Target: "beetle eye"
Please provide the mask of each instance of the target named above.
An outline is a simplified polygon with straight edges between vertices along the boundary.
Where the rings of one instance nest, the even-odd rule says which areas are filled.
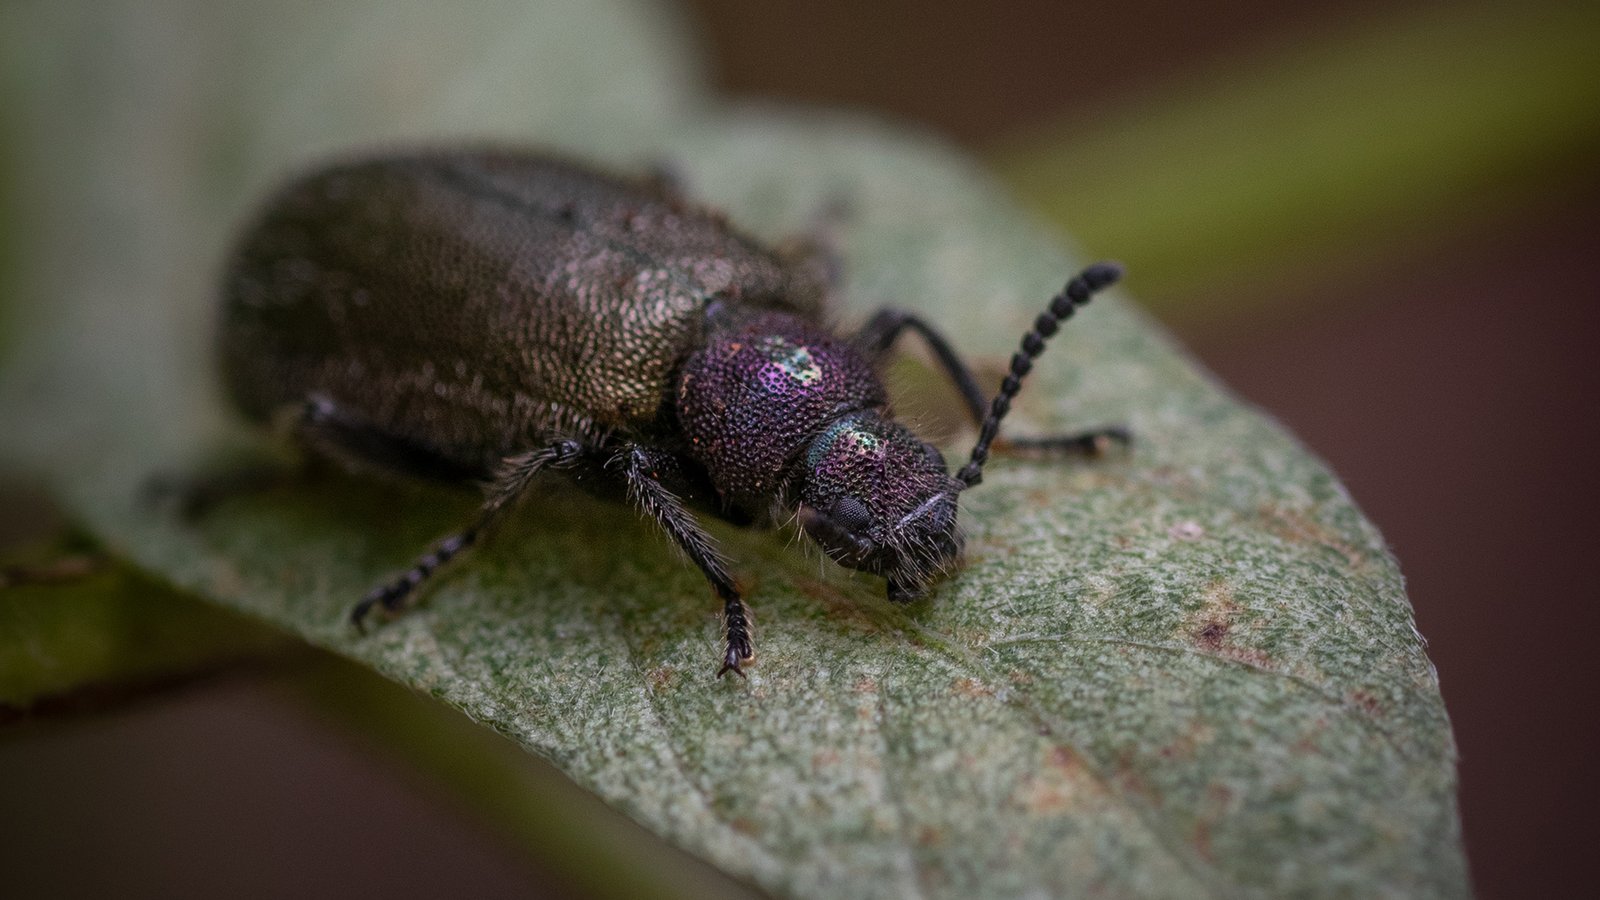
[[[852,532],[858,531],[870,523],[871,519],[871,513],[867,506],[855,498],[849,497],[842,497],[833,504],[829,516],[841,527]]]

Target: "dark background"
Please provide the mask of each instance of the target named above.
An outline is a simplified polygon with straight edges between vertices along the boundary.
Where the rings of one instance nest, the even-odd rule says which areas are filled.
[[[1276,417],[1330,463],[1391,543],[1438,669],[1461,751],[1461,809],[1475,888],[1488,898],[1576,894],[1595,838],[1594,696],[1600,605],[1576,561],[1595,544],[1599,490],[1590,471],[1597,440],[1595,338],[1600,335],[1600,169],[1584,164],[1518,186],[1515,202],[1487,205],[1480,215],[1450,215],[1408,233],[1403,253],[1309,263],[1250,283],[1260,301],[1212,315],[1219,286],[1167,291],[1155,308],[1200,359],[1238,393]],[[405,780],[247,676],[0,745],[0,766],[18,773],[49,759],[72,783],[41,777],[32,790],[71,798],[41,834],[72,834],[89,854],[117,847],[127,858],[98,858],[99,866],[137,883],[178,859],[216,859],[168,888],[203,892],[228,885],[231,839],[210,832],[209,824],[251,808],[264,853],[296,863],[263,871],[253,888],[264,896],[331,884],[310,872],[344,871],[347,893],[511,895],[537,884],[560,894],[560,885],[493,840],[436,793]],[[906,2],[691,0],[717,87],[732,95],[865,109],[942,132],[981,158],[1046,124],[1067,122],[1089,132],[1128,102],[1158,98],[1202,74],[1272,47],[1289,47],[1388,10],[1376,2],[1224,2],[1187,14],[1148,0],[1096,6],[1022,2],[963,16],[963,5]],[[133,806],[191,836],[183,849],[150,835],[97,833],[73,803]],[[383,866],[361,866],[368,847],[383,847]],[[1120,256],[1119,247],[1089,246],[1094,255]],[[1140,295],[1136,265],[1127,286]]]

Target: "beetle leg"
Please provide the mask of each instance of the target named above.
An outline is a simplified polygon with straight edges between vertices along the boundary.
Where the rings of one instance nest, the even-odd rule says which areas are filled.
[[[974,422],[981,425],[987,410],[988,400],[969,368],[946,339],[936,329],[914,314],[894,308],[886,308],[877,312],[851,339],[874,361],[884,356],[901,334],[908,329],[922,337],[932,351],[946,374],[960,393]]]
[[[911,330],[920,336],[933,352],[941,367],[960,393],[974,423],[981,427],[988,413],[989,402],[968,366],[939,331],[914,314],[894,308],[885,308],[876,313],[851,339],[872,358],[881,358],[904,331]],[[1127,429],[1114,426],[1070,434],[1000,439],[993,444],[996,450],[1033,455],[1098,457],[1114,446],[1126,446],[1131,439]]]
[[[995,445],[995,449],[1021,455],[1035,455],[1051,457],[1071,456],[1089,458],[1099,458],[1115,448],[1130,446],[1132,439],[1127,427],[1109,426],[1083,432],[1070,434],[999,439]]]
[[[502,512],[527,489],[537,475],[548,469],[569,466],[585,453],[584,446],[573,440],[561,440],[543,448],[506,459],[487,489],[487,497],[475,521],[468,527],[441,540],[420,557],[400,576],[373,589],[351,610],[350,619],[358,630],[363,630],[363,622],[374,606],[381,605],[387,612],[397,610],[414,591],[439,568],[473,545],[484,531],[491,527]]]
[[[381,605],[388,613],[398,610],[420,585],[440,567],[474,543],[479,535],[475,525],[442,539],[420,557],[399,577],[375,587],[364,596],[350,612],[350,621],[360,633],[365,633],[364,620],[374,606]]]
[[[636,444],[624,444],[612,459],[626,479],[629,496],[700,569],[724,604],[723,614],[726,649],[723,664],[717,673],[719,677],[730,671],[744,677],[742,666],[754,659],[749,615],[714,543],[675,494],[662,483],[662,478],[677,469],[677,459],[664,451]]]

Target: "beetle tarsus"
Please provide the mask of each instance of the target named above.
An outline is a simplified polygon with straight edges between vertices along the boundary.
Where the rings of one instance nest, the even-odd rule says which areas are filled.
[[[351,611],[349,618],[351,624],[360,636],[365,636],[367,632],[365,621],[373,607],[381,601],[381,593],[387,589],[388,585],[383,585],[368,592],[363,598]]]
[[[717,672],[717,678],[731,671],[743,678],[748,678],[741,667],[753,661],[754,657],[753,645],[751,641],[748,611],[738,596],[726,596],[723,618],[726,635],[726,649],[723,666]]]
[[[1100,458],[1116,450],[1131,447],[1132,437],[1127,428],[1118,425],[1074,434],[997,439],[994,449],[1030,456]]]
[[[396,579],[377,586],[367,592],[359,603],[351,610],[350,621],[360,635],[365,636],[367,618],[375,607],[380,607],[386,611],[391,611],[398,607],[400,599],[410,591],[406,579]]]
[[[741,668],[741,662],[746,661],[737,655],[736,651],[730,648],[725,655],[724,663],[715,676],[719,678],[731,671],[742,679],[748,680],[748,677]]]
[[[476,542],[479,526],[475,526],[441,540],[415,561],[409,569],[397,578],[370,591],[351,612],[351,620],[360,633],[365,634],[363,621],[374,606],[381,606],[386,613],[395,613],[403,607],[407,599],[438,569]]]

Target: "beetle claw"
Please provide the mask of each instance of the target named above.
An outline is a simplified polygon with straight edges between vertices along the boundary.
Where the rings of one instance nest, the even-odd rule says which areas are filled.
[[[730,646],[725,655],[724,663],[715,676],[719,679],[730,670],[741,678],[748,680],[748,676],[743,672],[742,665],[753,661],[754,657],[752,653],[741,653],[739,648]]]

